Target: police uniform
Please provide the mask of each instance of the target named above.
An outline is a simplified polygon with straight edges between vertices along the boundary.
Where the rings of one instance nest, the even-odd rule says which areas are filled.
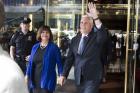
[[[15,51],[16,49],[15,53],[16,57],[15,55],[15,60],[25,74],[26,71],[26,64],[25,57],[29,55],[30,55],[32,47],[35,43],[36,41],[36,36],[34,32],[30,31],[27,32],[27,34],[24,34],[23,32],[19,30],[20,31],[16,31],[14,35],[12,37],[10,41],[10,45],[15,47]],[[27,23],[30,21],[26,19],[25,21],[25,18],[22,22],[26,24]]]

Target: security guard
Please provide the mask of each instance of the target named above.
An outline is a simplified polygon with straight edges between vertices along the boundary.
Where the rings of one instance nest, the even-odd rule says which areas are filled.
[[[31,22],[30,18],[24,17],[21,22],[20,25],[21,30],[20,28],[20,30],[15,32],[15,33],[12,37],[10,41],[10,55],[13,60],[15,60],[22,70],[25,75],[26,69],[26,59],[30,54],[32,47],[35,43],[36,41],[36,36],[34,32],[33,31],[29,31],[29,25],[30,27],[29,23]]]

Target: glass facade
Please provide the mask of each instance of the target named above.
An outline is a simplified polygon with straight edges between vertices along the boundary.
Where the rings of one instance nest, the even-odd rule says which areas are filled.
[[[6,6],[15,6],[24,4],[25,5],[30,5],[30,1],[32,1],[33,5],[39,5],[44,4],[48,1],[46,0],[3,0],[3,1]]]
[[[121,56],[120,48],[118,48],[118,50],[115,48],[117,51],[113,56],[115,55],[116,59],[114,61],[119,60],[119,65],[117,64],[118,68],[115,68],[116,64],[115,62],[108,65],[108,72],[112,73],[121,73],[122,71],[123,78],[127,79],[125,87],[127,87],[125,91],[130,91],[126,93],[131,93],[133,92],[135,87],[133,86],[135,85],[134,78],[137,80],[138,75],[137,73],[140,73],[140,65],[137,61],[136,64],[136,69],[132,68],[135,66],[135,61],[133,57],[134,55],[133,46],[136,38],[137,40],[140,35],[140,8],[138,0],[130,0],[131,2],[131,9],[129,5],[130,4],[127,4],[129,0],[3,0],[3,1],[5,5],[6,17],[5,26],[9,25],[9,26],[14,28],[19,26],[20,18],[24,16],[28,16],[31,15],[32,23],[33,30],[36,30],[40,26],[45,24],[50,26],[54,34],[56,43],[60,44],[61,42],[60,37],[65,34],[66,36],[67,34],[70,40],[75,34],[76,36],[76,31],[79,30],[80,21],[81,17],[87,10],[87,3],[89,2],[93,2],[97,4],[97,8],[100,12],[99,16],[104,25],[108,28],[111,33],[112,34],[117,35],[117,39],[120,40],[120,39],[124,34],[125,40],[123,47],[125,52],[127,51],[128,52],[125,56],[125,53],[124,54],[123,59],[120,59],[121,58],[120,54]],[[126,64],[123,60],[127,59],[129,60],[126,60]],[[130,15],[128,10],[130,8]],[[124,76],[125,71],[126,75]],[[135,78],[135,73],[136,73],[136,77]],[[127,46],[128,44],[128,48],[127,50]]]
[[[6,6],[7,18],[8,20],[14,18],[30,14],[33,14],[34,21],[33,25],[37,26],[36,25],[36,23],[39,22],[44,23],[49,25],[53,28],[57,28],[57,24],[58,24],[57,20],[60,20],[60,24],[62,24],[61,29],[62,30],[68,29],[69,30],[75,30],[79,28],[79,21],[81,17],[82,14],[87,10],[87,6],[86,5],[88,0],[20,0],[16,1],[16,0],[11,2],[10,0],[4,0],[4,2]],[[95,0],[97,4],[99,5],[97,5],[97,7],[100,13],[100,17],[109,29],[116,29],[125,31],[126,30],[126,26],[127,8],[127,4],[108,4],[99,4],[97,3],[101,3],[103,1],[98,0],[98,2]],[[123,25],[120,25],[120,23],[123,23]],[[111,2],[107,2],[105,3],[109,3]],[[113,23],[115,20],[115,24]],[[109,24],[112,23],[112,25]]]
[[[128,11],[127,28],[127,40],[126,57],[126,65],[125,70],[126,68],[125,77],[125,93],[139,93],[140,91],[140,64],[139,65],[140,59],[140,46],[139,48],[140,42],[140,4],[139,0],[127,0],[130,2],[128,2],[129,4]]]

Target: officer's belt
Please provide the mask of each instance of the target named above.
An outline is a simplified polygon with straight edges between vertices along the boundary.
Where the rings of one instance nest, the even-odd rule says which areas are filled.
[[[23,55],[16,55],[17,58],[25,58],[25,56]]]

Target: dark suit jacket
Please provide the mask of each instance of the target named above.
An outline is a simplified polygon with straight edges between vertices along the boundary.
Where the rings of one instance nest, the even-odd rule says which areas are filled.
[[[84,80],[101,80],[102,76],[103,68],[101,60],[101,58],[103,47],[107,39],[106,40],[107,36],[107,33],[102,25],[101,28],[97,30],[99,31],[94,32],[96,31],[91,31],[88,36],[88,40],[86,44],[86,46],[82,54],[80,55],[76,52],[78,52],[79,43],[81,38],[81,35],[79,34],[72,39],[69,50],[68,55],[66,61],[64,65],[64,68],[63,75],[67,77],[72,66],[74,63],[75,75],[75,80],[77,85],[81,84],[80,83],[81,77],[82,74]]]

